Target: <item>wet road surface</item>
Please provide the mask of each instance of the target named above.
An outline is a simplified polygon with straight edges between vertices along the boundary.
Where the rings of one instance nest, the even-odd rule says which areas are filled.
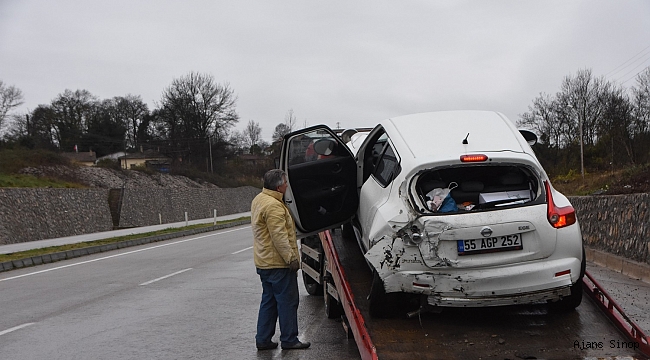
[[[347,340],[340,324],[325,317],[321,298],[311,298],[300,284],[301,299],[299,319],[300,338],[313,342],[311,349],[287,351],[278,350],[257,352],[254,341],[256,319],[261,293],[261,286],[252,261],[252,238],[249,225],[195,236],[182,238],[6,272],[0,274],[0,356],[4,359],[269,359],[303,359],[307,358],[358,359],[359,355],[353,340]]]
[[[245,226],[198,236],[177,239],[8,272],[0,274],[0,353],[4,359],[263,359],[360,359],[354,340],[347,339],[340,323],[325,318],[322,299],[308,295],[300,284],[301,302],[299,310],[300,338],[312,342],[311,349],[296,351],[275,350],[258,352],[254,346],[254,330],[261,290],[252,260],[250,227]],[[357,301],[381,359],[644,359],[596,308],[586,296],[577,311],[566,314],[550,313],[545,306],[530,306],[483,309],[450,309],[438,314],[427,313],[412,319],[371,319],[368,314],[366,297],[370,284],[370,273],[355,243],[340,252]],[[640,286],[627,294],[638,302],[647,301]],[[610,279],[605,272],[598,281],[622,284],[626,279]],[[636,312],[644,312],[644,304],[638,304]]]

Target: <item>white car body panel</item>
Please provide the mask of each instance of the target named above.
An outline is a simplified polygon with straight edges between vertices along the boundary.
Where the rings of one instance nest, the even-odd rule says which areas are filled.
[[[386,293],[403,292],[426,295],[429,304],[443,306],[489,306],[554,301],[570,294],[570,286],[580,279],[583,262],[581,234],[578,222],[558,230],[549,223],[544,183],[548,182],[554,203],[559,207],[567,207],[571,204],[565,196],[553,189],[546,174],[529,144],[510,121],[500,113],[479,111],[454,111],[410,115],[384,120],[372,132],[353,134],[346,146],[356,155],[359,204],[356,217],[359,239],[367,261],[383,281]],[[418,190],[420,177],[455,169],[468,169],[515,168],[529,175],[536,187],[530,187],[531,201],[494,209],[443,214],[429,211]],[[373,144],[382,130],[388,135],[388,143],[395,153],[401,171],[384,185],[373,175],[363,174]],[[460,255],[458,240],[485,240],[484,229],[489,228],[488,240],[516,234],[522,243],[520,249]],[[460,155],[484,154],[490,161],[474,164],[461,163]]]

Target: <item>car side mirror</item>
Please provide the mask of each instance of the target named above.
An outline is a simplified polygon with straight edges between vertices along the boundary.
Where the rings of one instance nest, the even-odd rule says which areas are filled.
[[[530,131],[526,130],[518,130],[530,146],[532,146],[536,144],[538,140],[538,139],[537,135]]]
[[[314,150],[318,155],[322,155],[327,156],[332,154],[337,144],[334,140],[328,139],[319,139],[321,140],[317,140],[314,144]]]
[[[350,142],[351,141],[351,137],[358,132],[356,129],[348,129],[344,131],[343,131],[340,136],[343,142],[346,143]]]

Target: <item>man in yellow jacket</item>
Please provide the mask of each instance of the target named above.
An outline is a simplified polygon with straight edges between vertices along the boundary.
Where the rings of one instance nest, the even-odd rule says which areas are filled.
[[[276,322],[279,316],[281,349],[304,349],[310,346],[310,342],[301,342],[298,338],[298,328],[297,313],[299,298],[297,279],[297,271],[299,267],[299,253],[297,245],[295,224],[288,210],[283,201],[283,196],[287,188],[286,174],[281,170],[275,169],[267,172],[264,176],[264,187],[261,193],[254,198],[251,204],[251,220],[254,242],[254,262],[261,280],[263,292],[258,315],[256,341],[257,350],[277,349],[278,343],[272,341],[276,326]]]

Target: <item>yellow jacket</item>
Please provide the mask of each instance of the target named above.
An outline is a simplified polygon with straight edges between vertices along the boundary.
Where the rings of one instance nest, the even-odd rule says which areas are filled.
[[[255,266],[261,269],[288,268],[291,261],[298,260],[298,251],[295,225],[289,211],[282,200],[283,195],[282,193],[264,188],[261,193],[254,198],[251,204],[251,222],[253,234],[254,247],[254,258]]]

